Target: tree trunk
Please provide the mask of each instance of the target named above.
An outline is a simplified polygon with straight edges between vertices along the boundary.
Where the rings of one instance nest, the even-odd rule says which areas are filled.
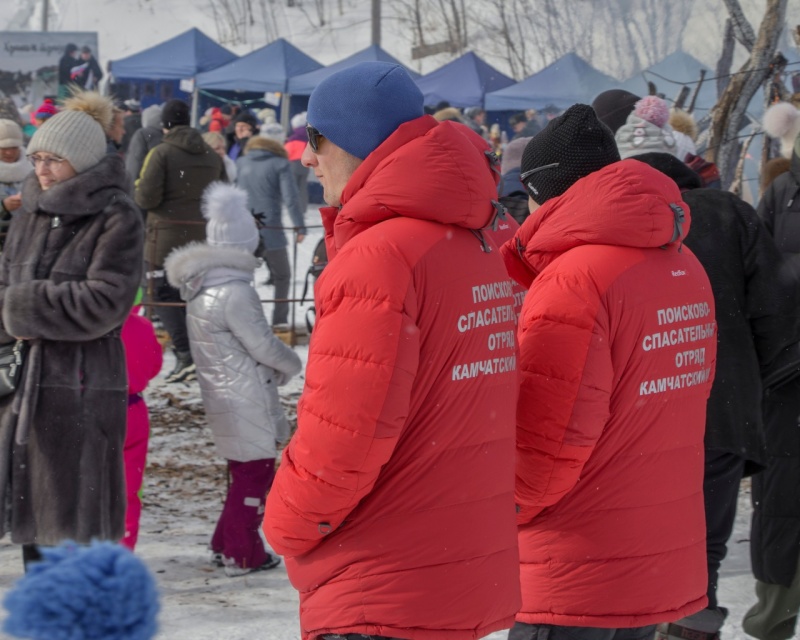
[[[788,0],[767,0],[767,7],[749,58],[737,74],[732,77],[727,87],[712,111],[712,123],[706,159],[716,163],[720,172],[723,188],[727,189],[732,182],[738,155],[738,136],[741,129],[747,107],[759,87],[766,81],[770,74],[769,66],[775,53],[782,26],[785,20],[786,7]],[[747,29],[733,11],[732,6],[739,6],[738,0],[725,0],[733,20],[734,32],[746,40]]]
[[[730,80],[730,76],[735,46],[735,41],[733,23],[730,18],[726,20],[724,33],[723,46],[721,54],[716,67],[717,85],[717,98],[721,97]]]

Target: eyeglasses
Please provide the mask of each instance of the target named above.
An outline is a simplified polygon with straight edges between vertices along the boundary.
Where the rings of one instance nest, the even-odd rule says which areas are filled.
[[[318,130],[309,124],[307,124],[306,129],[309,145],[310,145],[314,153],[318,153],[319,149],[319,139],[324,137]]]
[[[45,168],[50,169],[53,164],[59,165],[65,161],[65,159],[57,156],[50,156],[44,157],[34,154],[26,156],[28,159],[35,168],[42,163],[45,167]]]

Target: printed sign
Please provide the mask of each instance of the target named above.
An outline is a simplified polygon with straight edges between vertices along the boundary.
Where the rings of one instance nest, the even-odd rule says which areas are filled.
[[[39,105],[45,96],[56,96],[58,92],[58,66],[67,45],[71,43],[79,47],[88,46],[92,50],[94,57],[98,59],[97,32],[8,32],[0,32],[0,97],[12,97],[19,108],[31,103],[35,107]],[[80,64],[80,60],[76,58],[75,65]]]

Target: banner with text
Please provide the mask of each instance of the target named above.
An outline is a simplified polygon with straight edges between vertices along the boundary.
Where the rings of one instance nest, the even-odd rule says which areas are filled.
[[[56,96],[58,91],[58,72],[59,62],[63,55],[68,44],[75,44],[79,49],[84,46],[91,48],[94,57],[99,59],[97,45],[98,41],[97,32],[25,32],[7,31],[0,33],[0,97],[11,97],[20,108],[30,103],[35,109],[46,96]]]

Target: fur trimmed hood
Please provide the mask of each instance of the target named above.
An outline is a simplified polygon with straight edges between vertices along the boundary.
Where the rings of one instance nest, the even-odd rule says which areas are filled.
[[[260,260],[243,249],[224,247],[212,247],[205,243],[193,242],[172,251],[163,262],[168,282],[174,287],[180,289],[182,298],[187,301],[193,299],[202,288],[223,283],[232,280],[241,280],[252,281],[253,271],[260,265]]]
[[[16,162],[10,163],[0,161],[0,183],[9,184],[22,182],[28,175],[33,172],[33,168],[26,156],[26,151],[25,147],[20,147],[20,157]]]
[[[63,182],[53,185],[50,189],[43,191],[34,172],[25,179],[22,191],[23,208],[27,211],[40,210],[48,214],[68,216],[82,216],[95,215],[103,211],[114,201],[121,198],[128,198],[131,191],[131,180],[125,169],[123,159],[114,153],[106,156],[93,167]]]
[[[282,144],[275,140],[261,136],[253,136],[250,139],[245,148],[245,155],[248,155],[252,152],[258,150],[263,150],[268,151],[276,155],[284,158],[288,158],[288,153]]]

